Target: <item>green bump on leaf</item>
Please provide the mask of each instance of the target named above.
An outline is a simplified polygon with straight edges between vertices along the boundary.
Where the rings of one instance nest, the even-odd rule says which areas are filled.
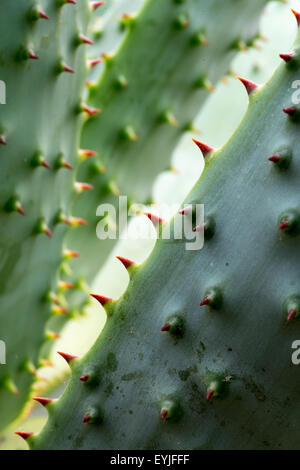
[[[209,287],[205,292],[205,293],[204,297],[200,304],[200,306],[208,305],[212,310],[219,310],[222,308],[223,304],[223,295],[222,291],[223,290],[218,287]]]
[[[214,87],[211,81],[204,75],[205,76],[201,76],[195,80],[194,85],[194,87],[200,89],[204,89],[208,91],[213,91]]]
[[[116,89],[121,90],[127,88],[128,84],[128,82],[125,76],[123,75],[119,75],[116,80],[115,83],[115,85]]]
[[[184,336],[185,330],[185,324],[184,320],[182,316],[177,314],[171,316],[166,319],[165,323],[161,329],[161,331],[166,332],[167,332],[176,338],[181,338]]]
[[[18,197],[16,196],[11,196],[13,197],[9,198],[4,207],[4,210],[7,212],[17,212],[21,214],[21,215],[25,215],[25,213],[20,201]]]
[[[207,46],[208,44],[207,38],[206,37],[206,33],[203,29],[198,32],[192,35],[190,41],[191,45],[194,46]]]
[[[129,125],[127,125],[120,131],[120,135],[121,139],[127,140],[130,141],[137,141],[138,139],[138,137],[135,131],[133,126]]]
[[[288,115],[289,119],[292,123],[299,124],[300,122],[300,107],[297,105],[293,105],[293,106],[286,108],[283,109],[284,112]]]
[[[87,367],[89,368],[84,369],[80,377],[80,381],[88,386],[95,387],[99,386],[101,382],[101,371],[99,367],[91,366]]]
[[[173,25],[175,29],[179,31],[184,29],[188,27],[189,25],[189,20],[187,15],[185,14],[181,14],[175,18],[173,22]]]
[[[211,376],[210,380],[207,385],[207,391],[206,398],[208,401],[216,397],[224,397],[228,391],[228,385],[230,381],[230,378],[224,378],[224,376],[220,375],[216,375],[212,377]]]
[[[295,209],[289,209],[285,211],[279,216],[278,223],[278,228],[281,232],[290,237],[296,237],[300,235],[300,214],[299,210]]]
[[[163,421],[167,423],[169,422],[171,423],[175,423],[181,420],[181,419],[183,415],[183,410],[178,400],[177,400],[173,398],[169,398],[162,401],[161,405],[160,416]]]
[[[296,45],[293,51],[289,54],[282,54],[281,56],[286,62],[286,66],[289,70],[294,71],[295,71],[299,70],[300,66],[300,46],[298,45]]]
[[[211,215],[207,215],[206,217],[205,215],[204,228],[204,237],[205,241],[211,240],[214,237],[216,228],[216,224],[215,217]]]
[[[284,301],[283,306],[283,311],[286,321],[289,322],[294,319],[298,317],[300,313],[300,295],[295,294],[290,296]]]
[[[273,164],[274,162],[275,167],[281,170],[287,170],[290,166],[292,161],[292,157],[293,153],[291,148],[287,146],[283,146],[285,147],[281,147],[274,152],[274,153],[269,159]]]
[[[98,425],[102,423],[104,418],[104,414],[101,408],[100,407],[96,407],[90,406],[92,407],[88,407],[87,411],[86,411],[82,420],[83,423],[86,424],[98,424]]]

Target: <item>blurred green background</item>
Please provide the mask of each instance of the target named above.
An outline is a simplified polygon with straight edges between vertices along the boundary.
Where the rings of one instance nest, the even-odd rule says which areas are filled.
[[[232,71],[232,76],[224,78],[211,95],[195,122],[195,126],[200,133],[186,134],[173,155],[172,170],[159,175],[153,189],[153,199],[157,204],[158,211],[165,204],[174,205],[174,212],[185,198],[201,174],[203,167],[203,159],[199,151],[192,141],[192,137],[198,138],[215,147],[221,147],[235,130],[247,109],[248,98],[243,87],[235,77],[239,75],[259,83],[263,83],[268,80],[280,62],[278,53],[290,51],[296,32],[296,22],[290,11],[291,6],[299,10],[299,0],[291,0],[285,3],[277,1],[271,2],[266,8],[262,18],[260,30],[264,40],[258,41],[257,48],[240,53],[233,63],[228,65],[228,69]],[[61,337],[55,344],[52,354],[53,368],[44,368],[39,372],[41,389],[36,391],[36,395],[59,396],[67,383],[69,370],[62,358],[58,357],[55,351],[60,350],[81,356],[90,348],[100,333],[105,321],[105,314],[100,305],[93,302],[87,309],[86,317],[71,321],[65,329]],[[125,290],[129,280],[127,272],[115,256],[121,255],[141,263],[150,253],[156,240],[121,240],[100,272],[91,290],[113,298],[118,298]],[[94,53],[99,56],[103,52],[109,52],[117,48],[122,38],[119,21],[123,13],[135,12],[142,3],[142,0],[108,0],[101,17],[96,19],[92,29],[100,36],[94,48]],[[16,429],[38,432],[47,418],[47,412],[40,406],[35,406],[26,412],[21,422],[15,423],[4,434],[0,435],[0,449],[26,449],[28,445],[12,433]],[[142,216],[138,216],[130,223],[137,226],[141,234],[149,222]]]

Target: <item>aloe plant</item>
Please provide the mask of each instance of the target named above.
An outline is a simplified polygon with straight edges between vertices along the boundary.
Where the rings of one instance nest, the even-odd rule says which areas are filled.
[[[96,235],[97,226],[101,219],[96,214],[98,204],[112,204],[118,214],[119,194],[127,195],[129,204],[145,202],[151,198],[152,187],[156,176],[170,165],[172,153],[184,132],[193,129],[192,121],[213,90],[214,85],[228,70],[230,61],[239,51],[252,46],[258,34],[258,17],[266,1],[257,0],[249,4],[243,0],[237,10],[235,1],[188,0],[179,4],[171,0],[164,2],[148,0],[137,14],[122,14],[120,26],[125,35],[119,48],[112,54],[105,49],[102,55],[105,69],[96,82],[88,82],[89,94],[87,102],[95,114],[85,125],[82,133],[81,148],[86,149],[85,160],[78,170],[78,179],[85,182],[92,191],[84,191],[75,202],[72,212],[78,216],[83,214],[88,224],[81,228],[80,236],[70,232],[66,237],[67,244],[81,254],[72,272],[63,272],[63,280],[75,288],[66,293],[68,308],[72,315],[83,314],[88,301],[88,288],[115,245],[116,239],[99,240]],[[68,317],[59,317],[50,327],[59,331]],[[97,42],[93,49],[96,64],[100,59],[100,55]],[[215,25],[222,17],[222,29],[216,31]],[[239,19],[230,27],[233,14]],[[113,30],[111,19],[106,28]],[[99,68],[95,67],[93,78]],[[178,23],[185,17],[182,26]],[[145,93],[146,88],[153,91]],[[147,55],[147,61],[142,60]]]
[[[58,277],[58,269],[66,270],[66,260],[79,255],[70,238],[64,243],[67,228],[88,223],[77,210],[86,199],[82,195],[76,204],[75,213],[70,212],[75,195],[93,187],[90,182],[80,178],[90,168],[88,163],[83,163],[76,183],[73,168],[95,151],[80,150],[79,140],[83,120],[97,115],[97,109],[83,102],[83,86],[89,72],[85,50],[92,42],[86,34],[91,15],[103,2],[82,0],[77,4],[72,0],[53,0],[49,2],[26,1],[12,2],[5,0],[1,7],[1,84],[6,83],[7,103],[1,107],[0,124],[0,140],[2,191],[1,195],[2,217],[1,243],[3,256],[2,270],[3,278],[0,324],[1,338],[7,344],[7,364],[0,369],[0,428],[4,427],[19,415],[24,407],[37,376],[37,368],[48,358],[43,355],[50,341],[57,338],[61,324],[71,316],[60,292],[74,284]],[[147,24],[158,15],[159,20],[155,32],[162,26],[162,19],[170,12],[173,19],[171,34],[163,37],[163,43],[172,50],[180,44],[180,55],[188,42],[190,60],[197,57],[197,50],[206,48],[205,31],[187,28],[187,21],[182,21],[182,7],[169,1],[166,9],[158,10],[158,1],[145,6],[140,18]],[[137,49],[135,67],[145,51],[149,49],[152,32],[141,50],[133,44],[139,37],[139,20],[125,16],[124,23],[130,30],[120,51],[114,59],[104,57],[108,63],[107,70],[99,83],[99,93],[94,86],[91,91],[100,102],[112,86],[112,109],[118,96],[123,96],[125,106],[130,105],[131,97],[124,88],[127,82],[115,76],[118,61],[123,62]],[[243,10],[235,29],[228,29],[228,43],[247,25],[244,37],[249,38],[256,25],[257,16],[265,1],[255,1],[245,14]],[[218,51],[215,58],[216,71],[212,70],[213,80],[225,71],[226,62],[233,54],[233,48]],[[113,184],[108,182],[114,172],[114,158],[109,158],[107,175],[99,183],[103,191],[112,190]],[[193,96],[201,98],[187,108],[197,110],[207,92],[199,90]],[[193,13],[198,2],[188,0],[186,13]],[[115,124],[110,125],[111,114],[106,123],[110,133],[115,132]],[[91,166],[96,171],[101,170],[97,161]],[[94,117],[95,131],[98,135],[98,122]],[[96,59],[89,64],[94,67],[100,61]],[[50,321],[54,317],[61,316],[65,319]],[[96,271],[91,268],[90,279]],[[222,55],[222,68],[218,62]],[[99,186],[96,181],[94,195]],[[159,164],[154,173],[159,171]]]
[[[105,70],[98,81],[90,86],[88,102],[93,109],[100,111],[84,126],[80,147],[92,150],[95,156],[89,159],[79,168],[79,180],[88,182],[95,190],[86,192],[75,201],[74,215],[85,214],[88,225],[82,229],[80,238],[70,232],[66,241],[83,255],[77,264],[76,277],[82,277],[88,284],[92,281],[115,244],[115,239],[99,240],[95,235],[99,218],[96,214],[97,205],[108,203],[113,204],[118,212],[118,194],[126,195],[130,203],[143,203],[150,200],[153,183],[158,174],[169,167],[173,151],[185,131],[193,129],[193,120],[208,97],[215,83],[228,71],[230,62],[238,51],[252,45],[257,36],[259,14],[267,2],[263,0],[242,1],[196,0],[174,1],[147,0],[138,14],[123,16],[123,25],[127,32],[120,48],[113,55],[104,51]]]
[[[216,149],[196,140],[205,158],[206,168],[198,183],[187,198],[182,210],[170,223],[172,235],[177,219],[191,217],[193,204],[200,203],[205,205],[206,216],[204,226],[194,226],[196,233],[204,230],[205,243],[201,251],[186,251],[185,240],[159,240],[150,258],[141,265],[123,259],[131,279],[128,289],[118,302],[96,294],[95,297],[107,311],[107,323],[99,339],[88,354],[82,359],[62,353],[72,369],[72,379],[66,391],[58,401],[37,398],[49,411],[48,423],[40,435],[21,434],[33,449],[229,449],[297,449],[299,424],[297,375],[291,363],[291,346],[297,335],[297,318],[299,314],[299,260],[300,210],[298,194],[299,154],[299,105],[294,102],[293,87],[300,77],[299,32],[292,52],[282,54],[283,63],[269,82],[262,87],[241,78],[249,95],[249,108],[239,128],[223,148]],[[293,12],[300,27],[300,13]],[[164,221],[156,221],[162,228]]]
[[[81,97],[87,72],[87,66],[85,50],[88,39],[85,35],[88,21],[93,9],[86,0],[77,5],[68,0],[44,2],[2,0],[0,10],[0,78],[6,85],[6,104],[1,106],[0,122],[1,196],[1,276],[2,280],[0,324],[1,338],[6,344],[6,364],[0,367],[0,430],[16,418],[25,405],[40,362],[39,350],[44,343],[56,337],[56,332],[46,331],[46,322],[51,316],[65,312],[56,295],[58,278],[57,272],[62,260],[77,255],[74,251],[64,247],[63,240],[68,226],[81,224],[81,220],[70,215],[70,207],[79,183],[74,184],[74,168],[78,161],[79,138],[83,120]]]

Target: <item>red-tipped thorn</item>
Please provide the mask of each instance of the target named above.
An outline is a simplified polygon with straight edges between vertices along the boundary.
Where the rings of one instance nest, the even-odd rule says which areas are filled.
[[[86,382],[88,381],[90,376],[88,374],[84,374],[80,377],[80,381],[82,382]]]
[[[198,225],[193,228],[193,232],[202,232],[204,230],[205,226],[205,224],[201,224],[203,225]]]
[[[200,304],[200,306],[202,306],[209,305],[210,301],[210,298],[206,296],[207,297],[204,297]]]
[[[127,269],[131,266],[136,264],[135,262],[127,258],[122,257],[120,256],[116,256],[117,259],[123,264],[126,269]]]
[[[42,157],[40,164],[47,169],[51,169],[51,168],[47,161],[43,158]]]
[[[92,88],[90,87],[94,86],[94,82],[91,81],[87,81],[86,80],[85,85],[87,88]]]
[[[41,359],[40,362],[40,366],[43,367],[53,367],[53,363],[50,361],[46,359]]]
[[[79,152],[80,157],[85,158],[96,156],[98,155],[98,153],[94,151],[87,149],[80,149]]]
[[[82,34],[80,34],[79,37],[80,42],[85,44],[92,45],[94,44],[94,42],[86,36]]]
[[[63,352],[58,351],[58,353],[69,365],[71,361],[78,358],[78,356],[71,355]]]
[[[287,320],[287,322],[289,322],[293,319],[294,319],[297,314],[297,311],[295,309],[291,309],[288,313]]]
[[[64,290],[65,289],[74,289],[75,287],[74,283],[69,282],[65,281],[59,281],[59,288]]]
[[[44,11],[40,10],[39,9],[38,13],[41,19],[49,20],[49,17]]]
[[[21,437],[25,440],[26,440],[34,434],[31,432],[27,432],[17,431],[19,432],[15,432],[15,434]]]
[[[0,136],[0,145],[7,145],[7,142],[5,137],[4,136]]]
[[[38,57],[32,49],[31,48],[28,52],[28,56],[29,58],[34,60],[38,60]]]
[[[280,159],[281,158],[279,153],[277,153],[273,155],[269,158],[267,159],[271,162],[275,163],[275,164],[279,163]]]
[[[82,422],[85,423],[86,423],[90,422],[91,418],[92,418],[90,414],[88,412],[83,418]]]
[[[64,315],[69,313],[69,311],[68,310],[64,308],[59,305],[58,306],[57,304],[52,306],[52,310],[53,314],[58,315],[62,314]]]
[[[101,55],[104,61],[105,60],[109,60],[112,56],[112,55],[111,53],[103,52]]]
[[[25,216],[25,212],[21,204],[21,203],[18,202],[16,208],[17,212],[22,215]]]
[[[89,106],[83,103],[82,106],[82,110],[85,112],[91,117],[101,112],[100,109],[96,108],[89,107]]]
[[[88,221],[82,218],[76,217],[70,217],[69,221],[71,226],[74,227],[85,225],[88,225]]]
[[[66,161],[62,161],[61,164],[61,166],[67,169],[72,170],[73,170],[73,166],[68,162]]]
[[[211,400],[211,398],[212,398],[214,394],[214,390],[210,389],[207,391],[206,398],[207,401]]]
[[[74,74],[75,72],[75,70],[66,64],[64,62],[62,65],[62,69],[66,72]]]
[[[93,190],[94,188],[91,184],[79,182],[76,182],[74,183],[76,192],[80,194],[86,190]]]
[[[165,420],[168,414],[168,410],[166,409],[162,409],[164,410],[161,410],[160,416],[163,421]]]
[[[61,215],[60,218],[60,222],[64,223],[69,226],[72,226],[72,224],[71,220],[67,217],[63,215]]]
[[[289,227],[290,225],[290,221],[286,220],[285,220],[283,221],[282,221],[278,228],[278,230],[283,230]]]
[[[102,61],[103,63],[103,58],[99,58],[97,59],[89,60],[89,62],[88,63],[91,68],[92,68],[101,63]]]
[[[68,258],[76,258],[80,257],[80,253],[76,251],[65,249],[64,251],[64,255]]]
[[[244,79],[240,77],[237,77],[245,87],[248,94],[249,95],[258,88],[258,85],[255,83],[251,81]]]
[[[162,332],[169,331],[171,327],[170,323],[167,322],[161,329]]]
[[[297,23],[300,28],[300,13],[293,9],[291,9],[292,13],[295,15],[297,22]]]
[[[202,153],[204,158],[209,154],[212,152],[213,152],[216,150],[212,147],[207,145],[202,142],[199,141],[195,139],[192,139],[194,143],[198,146]]]
[[[101,295],[95,294],[89,294],[94,298],[103,306],[107,303],[113,300],[112,298],[106,297]]]
[[[129,19],[133,18],[133,14],[129,13],[124,13],[122,16],[123,19]]]
[[[179,211],[179,214],[182,215],[188,215],[190,214],[192,210],[192,206],[187,206],[185,207]]]
[[[66,2],[72,4],[76,5],[77,4],[76,0],[66,0]]]
[[[279,54],[280,58],[284,60],[287,63],[289,63],[293,58],[295,54],[292,51],[291,53],[287,53]]]
[[[52,233],[49,227],[45,224],[41,230],[41,233],[44,233],[46,235],[50,238],[52,238]]]
[[[46,334],[46,338],[50,340],[53,340],[61,338],[59,337],[61,336],[57,333],[53,331],[48,331]]]
[[[289,115],[289,116],[293,116],[297,110],[296,106],[291,106],[293,107],[285,108],[284,107],[283,112]]]
[[[34,397],[33,400],[34,400],[42,405],[42,406],[47,407],[47,405],[48,405],[54,401],[54,399],[39,397]]]
[[[106,3],[105,1],[92,1],[91,4],[91,6],[94,11],[99,7]]]
[[[153,224],[155,226],[157,226],[164,221],[162,218],[154,214],[147,212],[145,212],[144,215],[146,215]]]

